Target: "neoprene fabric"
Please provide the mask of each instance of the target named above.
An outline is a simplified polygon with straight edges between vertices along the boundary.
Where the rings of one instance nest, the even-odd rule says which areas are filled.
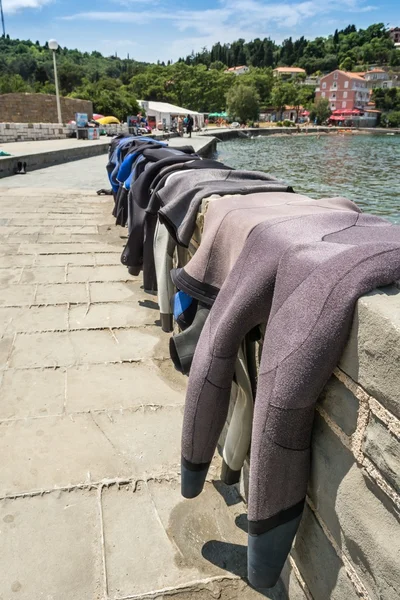
[[[162,204],[159,213],[159,218],[167,227],[172,237],[176,239],[177,243],[183,246],[188,247],[195,225],[198,210],[204,197],[214,194],[227,194],[236,192],[244,193],[254,186],[260,187],[263,183],[262,191],[291,191],[290,187],[265,173],[256,171],[234,170],[207,169],[200,171],[192,171],[178,175],[167,185],[155,193]]]
[[[267,323],[260,369],[252,432],[249,513],[248,577],[256,587],[272,587],[276,583],[289,551],[301,517],[307,486],[310,452],[310,440],[316,400],[338,361],[347,339],[356,300],[375,287],[389,284],[400,277],[400,229],[379,218],[350,211],[326,211],[320,214],[284,217],[260,224],[250,234],[237,261],[218,294],[204,327],[195,353],[187,392],[182,440],[182,492],[185,497],[194,497],[200,493],[227,415],[232,378],[239,346],[247,332],[260,323]]]
[[[281,217],[316,213],[330,211],[352,211],[359,212],[359,208],[352,202],[343,198],[325,198],[318,200],[314,200],[303,195],[291,193],[276,193],[272,192],[267,194],[263,193],[233,196],[210,202],[206,214],[202,239],[199,249],[183,270],[172,272],[172,278],[177,288],[202,301],[209,304],[213,303],[221,287],[237,259],[250,233],[259,223]]]

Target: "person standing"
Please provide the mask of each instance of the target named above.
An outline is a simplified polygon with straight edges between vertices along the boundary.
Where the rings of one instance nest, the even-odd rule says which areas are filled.
[[[186,131],[190,138],[193,130],[194,121],[192,116],[188,114],[187,119]]]

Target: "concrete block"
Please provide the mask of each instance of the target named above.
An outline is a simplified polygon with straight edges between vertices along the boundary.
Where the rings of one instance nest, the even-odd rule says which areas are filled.
[[[87,305],[81,305],[71,306],[69,312],[69,324],[71,330],[77,329],[94,328],[110,328],[135,327],[147,325],[155,325],[159,317],[159,313],[154,309],[141,306],[137,303],[108,302],[104,304],[93,304],[87,312]]]
[[[54,493],[39,497],[31,497],[0,501],[0,517],[2,540],[0,551],[1,573],[0,595],[5,599],[17,598],[21,600],[29,600],[42,598],[70,600],[100,600],[104,597],[100,537],[101,532],[96,491],[76,490],[69,493]]]
[[[25,333],[66,330],[68,325],[67,318],[68,313],[66,305],[62,306],[21,307],[7,308],[0,307],[0,332],[6,332],[10,334],[16,332]]]
[[[85,284],[73,283],[64,283],[60,284],[40,284],[38,285],[34,304],[54,304],[77,303],[84,303],[89,301]]]
[[[152,364],[109,364],[107,365],[88,365],[67,369],[67,395],[66,408],[67,412],[77,412],[93,410],[116,410],[139,406],[156,405],[184,405],[184,389],[177,390],[175,385],[162,377],[162,373]]]
[[[351,391],[346,388],[343,383],[339,381],[336,377],[332,376],[325,387],[318,400],[318,404],[337,425],[349,436],[353,434],[357,425],[357,421],[359,404],[358,400]]]
[[[381,290],[373,292],[359,300],[354,318],[353,325],[348,343],[339,365],[341,369],[356,381],[397,416],[400,417],[400,290],[394,287],[385,289],[386,293]]]
[[[61,266],[50,266],[42,267],[36,266],[32,268],[25,268],[22,275],[20,283],[65,283],[65,268]]]
[[[55,370],[48,369],[44,370],[19,370],[9,369],[4,372],[0,387],[0,395],[2,400],[0,404],[0,419],[13,419],[62,414],[65,396],[65,372],[59,369]]]
[[[32,304],[34,300],[35,290],[35,285],[18,285],[10,286],[0,289],[0,306],[28,306]]]
[[[245,508],[240,501],[227,506],[222,497],[211,484],[207,484],[201,496],[193,500],[183,500],[180,494],[179,482],[137,484],[135,491],[131,486],[114,487],[103,490],[102,499],[104,525],[107,574],[110,596],[115,597],[124,597],[143,594],[180,585],[188,585],[215,576],[222,576],[233,569],[235,574],[246,575],[246,535],[234,524]]]
[[[141,290],[142,283],[138,279],[130,281],[119,282],[90,283],[90,296],[92,302],[137,302],[138,300],[143,298],[143,293]],[[156,302],[157,298],[155,295],[154,299]],[[149,300],[152,296],[148,296]],[[128,272],[126,272],[128,277],[129,277]]]
[[[365,437],[365,445],[364,450],[366,455],[369,457],[389,483],[396,489],[399,494],[400,490],[400,445],[399,441],[385,426],[382,422],[371,414]]]
[[[320,417],[316,416],[313,440],[313,454],[309,493],[319,513],[331,532],[339,547],[345,551],[368,591],[372,599],[397,600],[398,594],[396,590],[400,589],[400,573],[398,567],[400,555],[400,544],[399,527],[392,503],[372,480],[357,465],[351,452],[342,445],[339,440]]]
[[[68,281],[71,282],[87,282],[85,281],[96,282],[123,281],[131,279],[131,277],[126,268],[120,263],[119,265],[115,265],[88,267],[71,266],[68,270]]]
[[[10,366],[17,368],[56,367],[98,363],[117,362],[132,360],[139,360],[149,358],[152,354],[160,339],[148,329],[142,331],[134,329],[127,336],[121,337],[118,331],[114,334],[108,330],[102,331],[93,330],[83,331],[41,333],[28,335],[17,335],[10,360]]]
[[[358,600],[359,596],[346,574],[343,564],[308,506],[306,505],[292,552],[295,561],[314,599],[323,600]]]

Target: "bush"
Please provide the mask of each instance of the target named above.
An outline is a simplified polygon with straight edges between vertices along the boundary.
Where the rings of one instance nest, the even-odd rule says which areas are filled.
[[[294,127],[295,125],[295,123],[293,121],[286,119],[283,122],[283,126],[286,127]]]
[[[283,126],[283,122],[281,121],[277,121],[276,124],[276,126],[281,127]]]
[[[386,113],[382,116],[381,120],[382,124],[395,128],[400,127],[400,111],[391,111],[393,112]]]

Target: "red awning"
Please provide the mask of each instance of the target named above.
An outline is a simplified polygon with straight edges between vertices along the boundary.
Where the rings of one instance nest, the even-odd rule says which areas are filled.
[[[331,114],[336,115],[358,115],[362,112],[358,109],[337,109]]]

